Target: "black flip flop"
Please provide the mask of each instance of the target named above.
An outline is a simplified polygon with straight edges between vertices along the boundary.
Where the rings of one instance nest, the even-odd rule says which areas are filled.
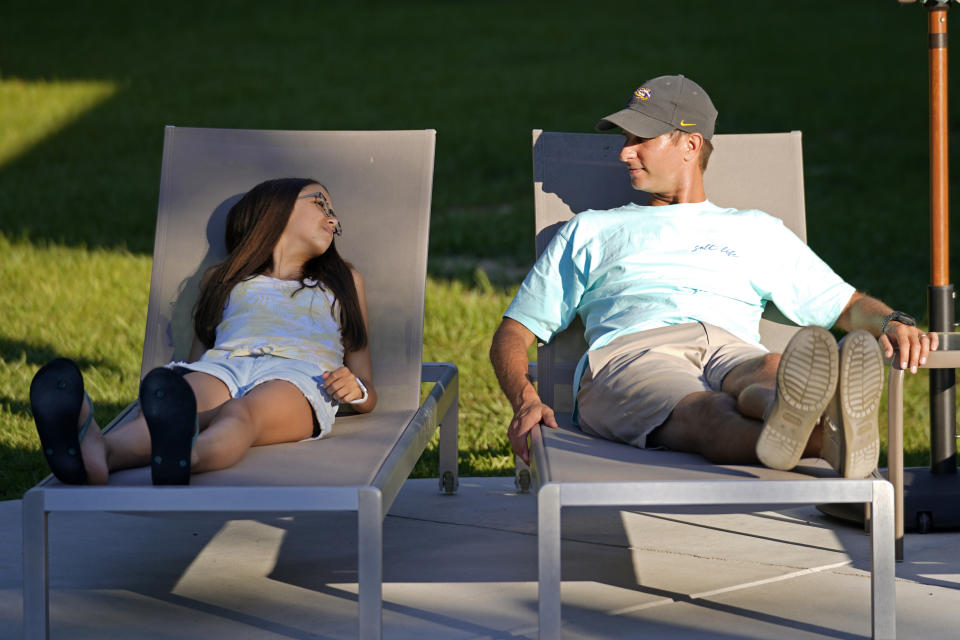
[[[191,451],[198,431],[196,400],[191,388],[181,375],[169,369],[157,368],[148,373],[141,383],[139,396],[141,409],[151,436],[151,470],[153,485],[189,485]]]
[[[57,358],[44,365],[33,378],[30,389],[31,407],[43,451],[51,471],[61,482],[69,484],[85,484],[87,479],[80,449],[80,442],[93,417],[92,404],[90,414],[84,425],[78,427],[78,420],[86,395],[80,370],[70,359]]]

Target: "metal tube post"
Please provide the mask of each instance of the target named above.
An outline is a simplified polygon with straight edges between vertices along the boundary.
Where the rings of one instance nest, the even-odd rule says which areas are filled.
[[[948,332],[954,329],[954,293],[949,274],[949,163],[947,49],[947,26],[948,4],[940,2],[928,4],[930,99],[931,248],[931,284],[929,292],[930,327],[932,331]],[[931,472],[935,474],[956,474],[955,369],[939,369],[930,372],[931,452]]]

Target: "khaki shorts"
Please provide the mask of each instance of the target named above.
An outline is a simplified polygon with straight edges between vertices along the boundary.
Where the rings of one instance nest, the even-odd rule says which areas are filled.
[[[679,401],[689,394],[705,391],[720,391],[724,377],[736,366],[767,354],[764,348],[743,341],[732,334],[712,325],[700,323],[688,323],[639,332],[621,337],[603,347],[588,352],[586,365],[577,396],[580,429],[586,433],[643,448],[649,433],[665,422]]]

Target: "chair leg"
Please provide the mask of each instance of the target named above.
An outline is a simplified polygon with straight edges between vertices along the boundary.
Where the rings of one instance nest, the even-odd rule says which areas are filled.
[[[903,439],[903,398],[904,370],[891,366],[889,370],[888,393],[888,478],[894,487],[895,521],[895,552],[897,561],[902,563],[904,556],[904,484]]]
[[[452,393],[453,397],[451,404],[440,420],[439,465],[440,489],[447,494],[455,494],[459,486],[458,467],[458,406],[459,400],[458,381],[456,377],[451,384],[452,389],[448,388],[448,393]]]
[[[49,638],[49,592],[48,515],[45,509],[45,499],[42,491],[34,490],[26,492],[22,502],[23,562],[23,619],[24,639]]]
[[[359,624],[359,639],[364,640],[380,640],[382,636],[382,533],[383,521],[381,493],[378,489],[363,488],[358,490],[358,580],[359,602],[358,610]]]
[[[896,613],[893,486],[885,481],[877,481],[873,483],[871,555],[872,638],[885,640],[895,638],[896,634]]]
[[[560,486],[553,484],[545,484],[538,493],[538,527],[539,573],[538,598],[539,605],[539,640],[552,640],[559,639],[561,635],[561,573]]]

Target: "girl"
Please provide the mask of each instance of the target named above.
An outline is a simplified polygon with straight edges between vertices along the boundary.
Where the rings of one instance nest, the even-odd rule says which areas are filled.
[[[189,363],[177,362],[149,372],[140,385],[140,411],[136,418],[102,435],[95,422],[79,369],[70,360],[56,359],[39,370],[31,384],[31,405],[44,453],[55,476],[65,483],[106,484],[109,471],[151,464],[153,484],[188,484],[190,474],[229,467],[241,459],[249,447],[321,437],[330,431],[339,403],[350,403],[357,412],[370,412],[376,404],[367,334],[367,312],[364,285],[360,274],[339,256],[333,238],[342,232],[327,189],[313,179],[281,179],[262,182],[242,197],[229,211],[226,226],[227,260],[206,272],[194,313],[195,338]]]

